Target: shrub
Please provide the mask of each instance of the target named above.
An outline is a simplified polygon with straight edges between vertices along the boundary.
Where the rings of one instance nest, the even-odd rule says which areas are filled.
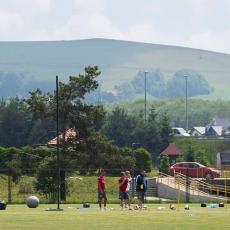
[[[170,166],[169,162],[169,158],[166,154],[166,156],[162,156],[164,157],[161,159],[160,165],[160,169],[162,173],[168,174],[169,170],[169,166]]]

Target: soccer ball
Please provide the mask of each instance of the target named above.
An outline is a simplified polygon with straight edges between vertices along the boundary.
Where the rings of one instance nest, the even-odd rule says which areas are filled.
[[[185,210],[189,210],[189,205],[187,203],[184,208]]]
[[[27,198],[26,203],[29,208],[37,208],[39,204],[39,199],[35,196],[31,196]]]

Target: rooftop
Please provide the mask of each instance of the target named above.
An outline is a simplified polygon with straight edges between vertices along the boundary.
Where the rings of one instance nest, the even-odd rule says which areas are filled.
[[[171,156],[178,156],[183,155],[183,150],[179,149],[175,144],[176,143],[170,143],[168,147],[160,153],[160,156],[166,156],[164,155]]]

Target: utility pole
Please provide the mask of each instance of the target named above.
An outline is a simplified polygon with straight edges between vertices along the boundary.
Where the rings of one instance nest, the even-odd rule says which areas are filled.
[[[145,118],[145,123],[147,119],[147,98],[146,91],[147,87],[146,89],[147,85],[147,82],[146,79],[147,81],[146,77],[147,71],[144,72],[145,80],[144,78],[145,85],[144,83],[145,87],[145,90],[144,88],[145,94],[144,100],[145,106],[145,114],[144,112]]]
[[[59,87],[58,76],[56,76],[56,127],[57,143],[56,147],[57,153],[57,165],[58,169],[57,176],[57,189],[58,187],[57,194],[57,210],[60,210],[60,159],[59,142]]]
[[[185,124],[186,128],[186,132],[188,133],[188,76],[185,75],[184,77],[185,79],[185,112],[186,118],[185,116],[186,120],[185,118],[186,122],[186,126]]]

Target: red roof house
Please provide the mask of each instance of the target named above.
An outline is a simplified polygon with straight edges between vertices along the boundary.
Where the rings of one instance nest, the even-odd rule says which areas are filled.
[[[183,154],[183,150],[179,149],[175,144],[176,143],[170,143],[169,146],[160,153],[160,158],[162,158],[162,157],[167,155],[169,157],[171,165],[172,164],[176,163],[176,158],[182,156]]]
[[[69,129],[65,132],[65,141],[71,140],[71,139],[75,138],[77,134],[75,130],[76,129],[71,128]],[[56,145],[57,143],[57,137],[54,138],[48,142],[48,145]],[[62,141],[63,136],[61,133],[59,136],[59,141],[61,145]]]
[[[168,155],[169,156],[179,156],[183,155],[183,150],[179,149],[175,144],[176,143],[170,143],[169,146],[160,153],[160,156]]]

